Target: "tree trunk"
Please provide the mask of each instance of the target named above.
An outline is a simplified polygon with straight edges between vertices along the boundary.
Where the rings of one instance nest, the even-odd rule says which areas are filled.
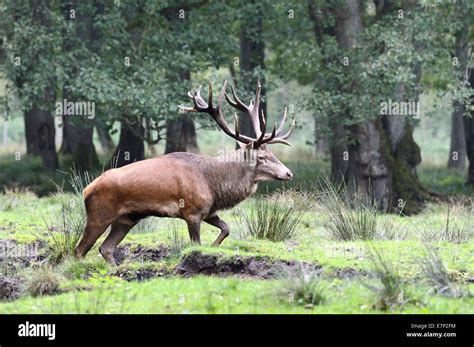
[[[452,104],[453,104],[453,109],[451,117],[451,137],[450,150],[448,162],[448,168],[451,168],[459,170],[464,170],[465,166],[466,156],[466,144],[464,130],[463,115],[465,111],[464,103],[455,99]]]
[[[261,86],[261,95],[262,97],[261,108],[266,115],[265,89],[265,83],[264,76],[261,72],[264,68],[264,53],[265,47],[262,39],[263,29],[263,8],[255,0],[249,1],[255,8],[255,13],[251,16],[245,16],[241,19],[240,28],[240,60],[239,58],[240,71],[239,86],[243,101],[248,103],[254,95],[256,89],[257,81],[260,80]],[[241,133],[251,137],[255,137],[255,132],[249,119],[242,112],[239,117],[239,125]]]
[[[470,184],[474,184],[474,95],[471,96],[470,105],[471,109],[470,113],[470,117],[463,117],[464,123],[465,138],[467,158],[469,162],[467,177],[467,182]],[[474,74],[473,69],[468,69],[469,79],[470,87],[474,87]]]
[[[193,120],[187,115],[182,115],[181,119],[177,120],[173,120],[167,121],[166,142],[165,153],[180,152],[189,152],[198,153],[198,148],[197,144],[196,133]]]
[[[58,161],[55,146],[55,131],[54,120],[48,112],[35,107],[25,112],[24,118],[25,122],[25,131],[27,147],[27,154],[37,155],[42,158],[43,169],[49,171],[55,171],[58,167]]]
[[[170,120],[166,121],[166,140],[165,153],[180,152],[189,152],[198,153],[199,151],[197,143],[197,139],[194,122],[187,114],[181,114],[180,119]],[[190,80],[190,73],[188,69],[183,71],[180,71],[179,76],[180,81]]]
[[[107,126],[103,122],[96,118],[95,119],[95,125],[100,143],[101,147],[104,152],[109,153],[113,151],[115,147],[114,144],[113,140],[109,132],[109,130]]]
[[[452,104],[453,108],[451,122],[451,138],[450,151],[448,161],[448,167],[461,170],[465,168],[466,154],[466,144],[464,132],[463,116],[466,110],[465,109],[464,100],[453,100]],[[455,56],[458,60],[458,65],[453,68],[460,70],[460,77],[464,83],[464,75],[462,72],[466,71],[467,67],[469,52],[468,38],[469,28],[469,22],[465,20],[463,22],[463,27],[456,32],[455,51]],[[462,4],[457,4],[460,10],[462,10]]]
[[[89,170],[98,165],[99,163],[98,157],[93,142],[93,129],[94,124],[92,120],[84,119],[80,125],[76,124],[74,120],[70,119],[71,116],[63,116],[63,139],[61,151],[63,153],[72,155],[72,159],[75,166],[81,170]]]
[[[143,140],[144,136],[144,128],[141,122],[137,120],[129,123],[126,119],[121,124],[121,129],[119,143],[110,164],[113,168],[125,166],[136,161],[144,160],[144,144]]]
[[[331,171],[331,181],[336,184],[340,184],[344,182],[346,174],[348,168],[349,156],[349,152],[347,142],[347,136],[345,127],[341,124],[337,124],[337,119],[330,119],[329,125],[331,130],[330,143]]]

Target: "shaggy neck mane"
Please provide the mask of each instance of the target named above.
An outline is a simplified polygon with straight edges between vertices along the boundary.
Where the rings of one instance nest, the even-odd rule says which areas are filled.
[[[214,204],[211,210],[213,212],[223,209],[231,208],[244,200],[256,190],[256,176],[255,165],[242,161],[242,149],[219,157],[207,157],[190,153],[174,153],[170,154],[200,167],[214,195]]]
[[[209,165],[209,169],[206,174],[208,178],[209,184],[215,195],[214,210],[230,208],[236,205],[253,193],[256,186],[255,177],[256,179],[255,167],[246,162],[231,162],[221,161],[220,158],[213,158],[213,165]]]

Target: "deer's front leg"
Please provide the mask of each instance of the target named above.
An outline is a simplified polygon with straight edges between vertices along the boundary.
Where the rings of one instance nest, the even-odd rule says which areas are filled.
[[[217,238],[212,245],[216,246],[220,245],[225,238],[230,234],[229,229],[226,223],[222,220],[216,214],[209,217],[204,220],[207,223],[220,229],[221,231]]]
[[[197,218],[188,218],[186,221],[188,227],[188,231],[190,236],[191,241],[196,243],[200,245],[201,244],[200,235],[200,228],[201,220]]]

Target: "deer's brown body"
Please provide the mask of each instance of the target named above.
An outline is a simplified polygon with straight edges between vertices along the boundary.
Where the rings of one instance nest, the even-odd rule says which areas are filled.
[[[277,139],[275,127],[272,134],[260,134],[256,131],[261,136],[258,140],[239,135],[237,131],[229,134],[243,144],[242,148],[228,155],[214,158],[190,153],[173,153],[137,162],[120,168],[108,170],[85,188],[84,194],[87,216],[86,227],[82,238],[75,251],[76,257],[82,258],[111,224],[111,231],[100,248],[100,252],[108,262],[114,263],[113,252],[132,227],[142,219],[151,216],[180,218],[186,221],[191,240],[200,244],[200,223],[204,221],[219,228],[221,232],[213,244],[218,245],[230,234],[227,225],[217,216],[217,211],[233,207],[255,192],[258,182],[264,180],[291,180],[292,174],[272,153],[265,144],[273,141],[286,143],[284,136]],[[193,99],[195,106],[194,111],[210,113],[214,118],[212,111],[220,113],[220,106],[216,109],[212,109],[212,100],[207,106],[197,93]],[[224,126],[221,119],[217,119],[219,126]],[[219,100],[223,101],[224,89]],[[259,97],[259,89],[257,89],[257,102]],[[210,88],[210,101],[212,96]]]

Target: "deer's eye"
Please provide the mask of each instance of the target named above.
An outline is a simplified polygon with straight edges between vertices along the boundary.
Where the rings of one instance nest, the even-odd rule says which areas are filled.
[[[258,156],[258,160],[261,161],[266,161],[265,157],[263,156]]]

